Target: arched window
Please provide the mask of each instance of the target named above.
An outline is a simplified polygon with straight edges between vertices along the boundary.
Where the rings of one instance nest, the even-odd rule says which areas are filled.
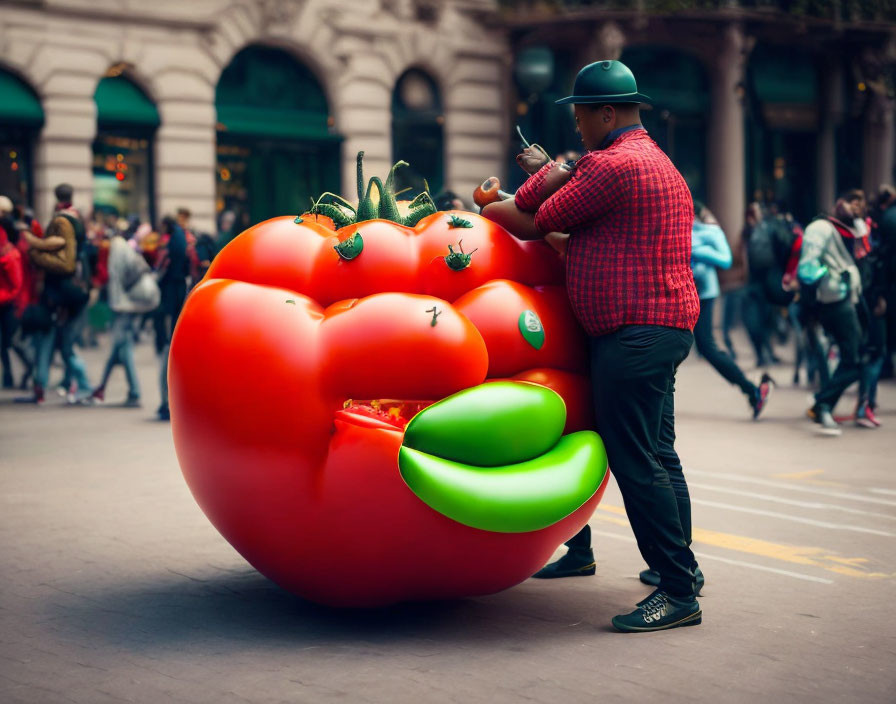
[[[0,122],[0,194],[6,195],[27,205],[32,205],[33,189],[33,152],[38,133],[44,122],[44,114],[38,97],[28,85],[12,73],[0,69]]]
[[[393,161],[404,160],[411,165],[398,171],[396,178],[398,189],[411,188],[411,196],[422,191],[424,178],[434,196],[444,187],[444,149],[442,104],[438,88],[434,80],[426,73],[418,69],[410,69],[399,78],[393,91],[392,104],[392,139]]]
[[[620,59],[635,75],[639,90],[653,99],[653,109],[641,111],[641,120],[650,135],[666,153],[683,175],[695,197],[705,201],[706,197],[707,132],[708,126],[707,116],[710,103],[708,83],[703,66],[697,58],[673,49],[643,46],[626,49]]]
[[[136,217],[143,221],[155,222],[154,155],[153,139],[160,120],[156,106],[144,92],[116,66],[98,83],[94,96],[97,108],[97,135],[93,145],[94,208],[117,217]]]
[[[283,50],[269,47],[253,46],[240,51],[222,73],[216,89],[217,123],[217,209],[234,211],[240,228],[275,216],[299,213],[308,208],[311,199],[326,191],[338,192],[340,188],[340,137],[331,132],[333,122],[323,90],[311,71]]]

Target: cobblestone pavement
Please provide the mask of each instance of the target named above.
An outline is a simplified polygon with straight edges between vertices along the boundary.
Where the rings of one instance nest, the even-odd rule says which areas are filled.
[[[809,390],[781,384],[761,422],[749,422],[745,400],[693,354],[681,369],[677,402],[679,445],[694,499],[695,547],[707,577],[703,626],[641,636],[613,633],[608,621],[649,592],[635,577],[642,566],[614,485],[592,519],[599,568],[596,577],[527,582],[501,594],[446,603],[406,605],[375,611],[339,611],[304,603],[261,577],[217,534],[193,501],[177,467],[168,425],[152,417],[158,400],[156,362],[148,342],[137,348],[144,409],[66,407],[55,394],[42,408],[12,404],[12,391],[0,397],[0,702],[359,702],[570,702],[660,700],[666,702],[896,702],[896,637],[890,619],[896,572],[896,384],[881,387],[882,429],[871,431],[848,427],[841,438],[816,437],[803,417]],[[98,376],[104,350],[86,351],[93,379]],[[109,387],[107,399],[125,398],[120,370]],[[344,545],[346,560],[363,547],[364,525],[358,525],[358,543]],[[773,369],[780,382],[791,380],[789,368]]]

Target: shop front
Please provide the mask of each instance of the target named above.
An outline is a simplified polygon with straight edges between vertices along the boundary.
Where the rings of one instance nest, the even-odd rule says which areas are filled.
[[[0,153],[0,194],[10,197],[14,202],[18,202],[29,206],[33,204],[34,184],[34,148],[41,128],[44,122],[44,113],[37,95],[26,83],[10,72],[0,69]]]
[[[154,178],[154,135],[161,121],[156,106],[136,84],[124,75],[114,70],[100,81],[94,95],[97,108],[97,134],[93,144],[93,159],[94,211],[104,213],[110,218],[139,218],[142,222],[156,222]]]
[[[319,83],[310,70],[285,51],[273,47],[253,46],[240,51],[222,73],[216,90],[217,129],[216,209],[219,214],[226,210],[234,213],[240,229],[272,217],[298,213],[309,208],[311,199],[326,191],[338,192],[340,188],[340,137],[332,133],[332,120],[325,95]]]

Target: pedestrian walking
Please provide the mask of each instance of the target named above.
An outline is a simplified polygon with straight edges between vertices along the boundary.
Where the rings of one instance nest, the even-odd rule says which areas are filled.
[[[796,236],[792,224],[785,218],[781,208],[762,217],[759,207],[752,207],[748,212],[752,221],[744,231],[747,249],[748,277],[747,293],[743,312],[745,325],[756,355],[756,367],[765,367],[779,362],[771,347],[771,334],[777,327],[781,308],[790,305],[795,295],[793,291],[785,290],[782,283]]]
[[[856,308],[862,296],[861,276],[844,240],[863,237],[856,225],[858,196],[853,195],[851,200],[842,197],[837,200],[833,214],[816,218],[805,228],[798,271],[802,295],[815,302],[819,322],[838,348],[840,359],[834,373],[815,395],[815,403],[806,413],[816,425],[820,433],[838,436],[843,431],[831,413],[845,390],[859,379],[861,370],[859,354],[862,332]]]
[[[689,353],[699,312],[699,301],[690,267],[693,201],[685,180],[640,124],[639,104],[650,100],[638,92],[634,75],[619,61],[600,61],[584,67],[576,77],[573,95],[557,102],[574,105],[575,121],[587,153],[571,168],[548,161],[533,149],[526,149],[517,159],[532,175],[513,198],[488,205],[482,213],[522,239],[538,239],[551,232],[568,232],[567,288],[572,307],[589,337],[597,431],[603,439],[641,553],[648,566],[659,574],[659,587],[632,611],[611,620],[618,630],[630,632],[651,631],[701,623],[702,611],[696,599],[696,561],[691,550],[690,498],[681,465],[674,448],[674,383],[676,370]]]
[[[876,199],[875,215],[876,253],[877,268],[874,288],[877,289],[878,299],[872,307],[872,312],[882,318],[884,329],[884,348],[877,379],[892,377],[892,360],[896,347],[896,189],[889,185],[884,185],[880,190]],[[869,387],[869,407],[876,411],[876,382]]]
[[[23,270],[20,250],[14,245],[18,237],[12,219],[6,214],[0,214],[0,366],[2,366],[2,388],[8,389],[14,388],[14,383],[9,352],[13,344],[13,336],[18,325],[15,307],[23,286]],[[0,203],[0,211],[5,210],[6,203]]]
[[[90,285],[90,272],[85,249],[85,231],[80,216],[72,206],[73,187],[61,183],[55,190],[57,201],[53,219],[46,231],[46,237],[40,239],[27,229],[21,233],[27,239],[31,261],[41,273],[42,281],[39,303],[42,321],[32,335],[35,359],[34,394],[28,401],[40,404],[44,401],[51,358],[58,345],[67,373],[71,375],[75,386],[70,390],[69,401],[75,402],[88,398],[91,390],[84,361],[73,348],[84,319],[83,314],[89,299]]]
[[[190,242],[188,226],[190,214],[188,210],[182,208],[178,212],[177,220],[167,216],[163,222],[163,235],[157,258],[157,268],[161,293],[161,304],[158,309],[156,320],[156,350],[160,361],[159,382],[161,402],[157,414],[160,420],[169,420],[167,372],[169,347],[174,328],[184,304],[187,291],[198,274],[198,261],[195,249]]]
[[[103,402],[105,398],[105,388],[115,366],[121,364],[124,368],[128,386],[128,394],[123,406],[130,407],[140,407],[140,386],[134,362],[133,349],[140,315],[157,308],[161,297],[159,288],[148,264],[122,234],[117,234],[110,240],[107,268],[108,273],[107,292],[109,306],[114,314],[112,329],[112,343],[100,384],[93,392],[91,397],[94,402]]]
[[[694,204],[695,218],[692,233],[691,265],[700,302],[700,314],[694,329],[696,348],[700,355],[710,363],[723,378],[740,388],[747,398],[754,420],[758,418],[766,406],[773,384],[771,377],[764,372],[758,386],[749,380],[731,357],[719,348],[714,338],[713,327],[714,305],[720,293],[717,269],[728,269],[732,262],[732,254],[724,233],[715,218],[705,205],[695,199]]]

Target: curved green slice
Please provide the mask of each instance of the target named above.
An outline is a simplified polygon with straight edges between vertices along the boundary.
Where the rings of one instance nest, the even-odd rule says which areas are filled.
[[[607,473],[607,457],[601,438],[590,430],[563,436],[553,449],[538,457],[524,462],[498,467],[479,467],[446,460],[403,446],[399,454],[399,465],[402,477],[414,493],[431,508],[456,521],[475,528],[496,532],[516,533],[540,530],[561,520],[583,505],[599,488]]]
[[[532,459],[553,447],[562,434],[566,419],[565,404],[560,396],[548,388],[534,384],[507,381],[488,383],[466,389],[428,407],[415,416],[406,427],[403,443],[406,447],[445,459],[482,466],[506,465]]]

